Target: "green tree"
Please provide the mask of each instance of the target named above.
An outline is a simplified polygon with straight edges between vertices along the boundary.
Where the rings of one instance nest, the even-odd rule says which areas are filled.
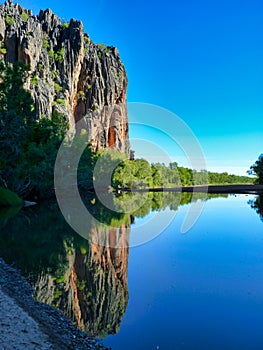
[[[189,186],[193,185],[193,173],[191,169],[183,167],[178,167],[178,169],[180,176],[182,186]]]
[[[208,184],[208,172],[205,170],[198,171],[194,170],[193,171],[193,184],[196,185],[204,185]]]
[[[248,170],[248,174],[252,175],[256,175],[257,177],[256,183],[261,184],[263,184],[263,154],[261,154],[256,162],[251,166],[249,172]]]
[[[119,176],[114,176],[114,170],[118,168],[118,165],[122,163],[122,162],[125,157],[125,155],[113,149],[109,148],[100,150],[94,158],[94,162],[95,166],[93,176],[94,181],[96,185],[102,189],[106,189],[114,183],[116,185],[121,184],[122,186]]]
[[[135,182],[136,186],[141,188],[142,187],[152,187],[153,185],[152,176],[152,172],[150,164],[145,160],[143,159],[138,159],[133,162],[134,169],[133,167],[133,173],[136,181]]]
[[[130,188],[132,187],[135,180],[134,173],[133,175],[133,170],[134,166],[133,161],[122,161],[116,168],[114,171],[112,178],[112,184],[114,188],[121,187],[126,187]]]
[[[152,176],[153,186],[155,187],[159,187],[163,186],[163,179],[161,169],[156,164],[152,164],[151,166]]]

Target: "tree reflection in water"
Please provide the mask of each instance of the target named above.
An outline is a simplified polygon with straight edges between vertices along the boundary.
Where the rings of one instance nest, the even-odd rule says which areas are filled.
[[[0,254],[7,263],[14,264],[29,280],[35,288],[35,299],[61,309],[66,316],[70,317],[77,326],[91,335],[101,337],[111,334],[117,333],[128,304],[128,283],[127,279],[129,248],[128,244],[129,240],[130,226],[135,222],[137,217],[143,217],[151,211],[158,211],[168,207],[172,210],[177,210],[179,206],[190,202],[192,198],[192,193],[141,193],[134,194],[122,194],[118,197],[112,196],[111,200],[114,206],[118,209],[119,213],[105,208],[95,196],[84,199],[88,209],[97,220],[89,223],[88,241],[78,235],[68,226],[55,203],[43,205],[24,209],[12,219],[5,218],[4,214],[0,216]],[[200,194],[200,199],[208,199],[217,195]],[[99,237],[103,237],[103,245],[100,245]],[[261,198],[258,203],[262,203]]]
[[[250,204],[252,208],[256,210],[257,214],[259,214],[260,217],[263,222],[263,196],[261,195],[259,195],[255,200],[251,201],[249,201],[249,205]]]

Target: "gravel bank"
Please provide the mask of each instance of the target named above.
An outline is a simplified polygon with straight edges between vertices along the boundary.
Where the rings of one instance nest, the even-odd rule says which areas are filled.
[[[29,350],[34,349],[55,349],[53,350],[76,349],[103,350],[107,349],[96,340],[90,337],[73,326],[71,322],[63,316],[61,312],[47,305],[37,302],[32,298],[33,290],[26,280],[20,275],[18,271],[7,265],[0,257],[0,308],[1,312],[0,321],[0,339],[1,349],[17,349],[21,350],[25,349]]]

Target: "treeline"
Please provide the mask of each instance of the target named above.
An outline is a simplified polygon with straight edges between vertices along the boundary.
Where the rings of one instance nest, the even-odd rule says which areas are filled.
[[[209,181],[208,184],[251,184],[255,182],[255,178],[253,178],[246,176],[240,176],[232,174],[228,174],[227,172],[220,173],[212,172],[208,172],[208,177]]]
[[[193,170],[185,167],[181,167],[175,162],[170,163],[167,167],[164,163],[157,163],[149,164],[145,159],[137,159],[135,160],[127,160],[120,163],[117,167],[112,177],[112,183],[113,187],[141,188],[146,187],[150,188],[157,187],[168,187],[185,186],[214,184],[212,185],[221,184],[249,184],[253,183],[254,179],[250,177],[244,176],[232,175],[225,172],[221,173],[211,172],[205,170],[199,171]]]

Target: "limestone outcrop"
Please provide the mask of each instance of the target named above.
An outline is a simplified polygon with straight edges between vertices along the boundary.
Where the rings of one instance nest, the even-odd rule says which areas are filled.
[[[37,119],[45,116],[50,117],[55,110],[67,116],[72,129],[80,132],[84,128],[95,151],[101,148],[110,147],[129,153],[128,122],[126,100],[127,78],[124,66],[121,61],[117,48],[93,43],[89,36],[84,31],[83,24],[79,21],[72,19],[68,23],[64,23],[49,9],[42,11],[36,17],[33,13],[10,0],[0,6],[0,58],[10,63],[20,61],[30,67],[29,74],[25,87],[31,92],[35,105]]]

